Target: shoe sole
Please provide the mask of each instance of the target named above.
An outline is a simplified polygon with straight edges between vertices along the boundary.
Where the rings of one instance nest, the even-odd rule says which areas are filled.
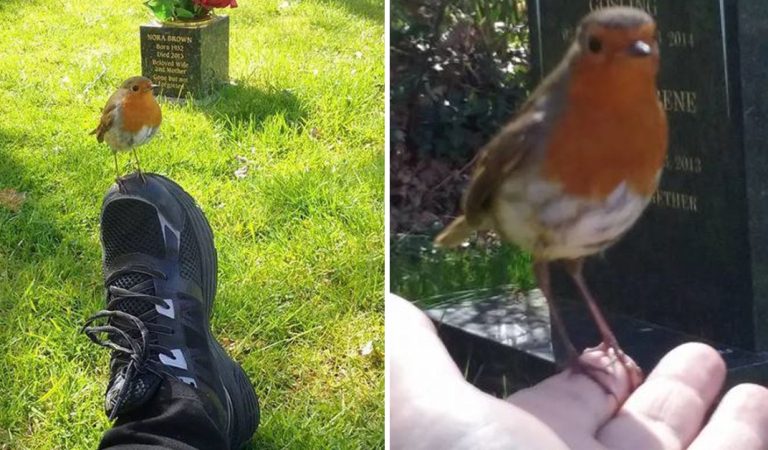
[[[239,364],[229,357],[226,352],[210,331],[210,319],[212,313],[217,283],[217,255],[214,243],[213,233],[208,221],[201,209],[190,195],[173,181],[163,176],[155,174],[145,174],[145,176],[154,178],[162,184],[174,197],[181,205],[191,223],[199,244],[201,253],[201,268],[203,284],[203,291],[208,323],[206,329],[206,334],[214,355],[222,368],[220,375],[225,390],[230,411],[238,411],[239,415],[230,414],[234,419],[235,423],[229,424],[229,434],[235,437],[233,448],[239,449],[249,442],[258,427],[260,416],[258,399],[247,375]],[[239,395],[233,396],[226,386],[234,386]]]

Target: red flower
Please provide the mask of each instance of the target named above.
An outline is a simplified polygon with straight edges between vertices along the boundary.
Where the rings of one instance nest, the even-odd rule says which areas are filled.
[[[229,7],[234,8],[238,6],[236,0],[194,0],[197,4],[207,9],[218,8],[224,8]]]

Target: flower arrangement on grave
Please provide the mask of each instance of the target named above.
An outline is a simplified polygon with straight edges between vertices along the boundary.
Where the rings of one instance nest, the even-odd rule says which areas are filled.
[[[234,8],[238,6],[236,0],[147,0],[144,4],[150,9],[158,20],[162,22],[183,21],[191,21],[204,20],[210,18],[213,10],[217,8]]]
[[[238,7],[236,0],[144,0],[144,4],[152,11],[157,20],[140,27],[142,75],[160,86],[160,95],[167,98],[176,99],[186,98],[189,94],[195,98],[205,98],[212,94],[229,81],[229,16],[213,14],[214,9]]]

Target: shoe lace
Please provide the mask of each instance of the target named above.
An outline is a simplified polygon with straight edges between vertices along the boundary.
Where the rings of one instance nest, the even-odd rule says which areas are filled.
[[[108,286],[108,302],[106,308],[96,313],[86,320],[81,331],[88,336],[91,341],[98,345],[115,351],[114,357],[127,362],[122,386],[116,398],[109,417],[110,420],[114,419],[126,397],[131,381],[136,374],[150,372],[160,376],[165,372],[157,360],[157,355],[162,354],[172,357],[169,347],[158,344],[155,334],[173,334],[173,329],[155,322],[159,313],[154,306],[167,307],[163,298],[144,292],[140,292],[132,289],[139,289],[143,283],[137,283],[129,289],[112,285]],[[162,272],[140,267],[134,267],[114,274],[113,279],[132,273],[147,275],[152,278],[167,278]],[[145,302],[153,306],[140,314],[134,315],[119,309],[129,300],[134,301]],[[106,324],[96,324],[106,319]]]

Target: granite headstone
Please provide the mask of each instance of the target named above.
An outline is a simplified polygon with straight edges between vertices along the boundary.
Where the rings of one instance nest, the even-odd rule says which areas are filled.
[[[530,5],[533,52],[539,74],[548,72],[559,59],[572,37],[575,25],[581,16],[596,8],[621,4],[644,9],[657,19],[662,60],[658,84],[659,97],[668,114],[670,129],[669,154],[659,189],[644,216],[622,241],[600,257],[590,259],[586,276],[595,294],[609,311],[640,318],[704,338],[754,351],[768,350],[768,295],[760,282],[768,277],[765,260],[759,257],[760,250],[750,238],[764,239],[768,234],[768,218],[752,209],[761,202],[768,185],[766,177],[748,177],[749,172],[762,169],[750,165],[751,158],[764,151],[759,143],[747,144],[744,120],[753,99],[745,97],[744,85],[752,85],[756,61],[746,65],[741,61],[743,44],[763,38],[738,25],[753,19],[742,13],[749,1],[726,1],[722,0],[665,2],[653,0],[532,0]]]
[[[217,16],[209,20],[201,21],[170,23],[157,23],[141,26],[140,31],[142,63],[142,74],[160,86],[160,94],[172,98],[182,98],[189,94],[196,98],[206,97],[212,93],[222,84],[228,81],[229,59],[229,18],[225,16]]]

